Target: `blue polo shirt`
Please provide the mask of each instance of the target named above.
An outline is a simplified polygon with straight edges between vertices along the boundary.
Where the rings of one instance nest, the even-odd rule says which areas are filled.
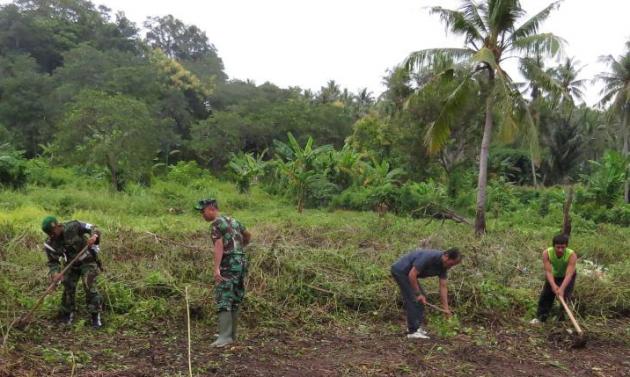
[[[442,259],[443,252],[438,250],[433,250],[417,249],[398,259],[392,266],[392,271],[401,274],[408,275],[412,267],[415,266],[417,271],[419,272],[418,277],[423,278],[435,276],[439,276],[439,278],[447,278],[447,269],[443,266]]]

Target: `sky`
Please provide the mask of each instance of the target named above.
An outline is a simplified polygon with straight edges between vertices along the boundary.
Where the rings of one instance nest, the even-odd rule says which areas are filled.
[[[331,79],[353,92],[366,87],[376,95],[385,90],[382,82],[387,70],[402,62],[410,52],[435,47],[462,47],[461,39],[447,35],[438,17],[429,15],[427,7],[437,5],[453,9],[459,6],[459,0],[203,0],[92,0],[97,4],[102,4],[116,11],[120,10],[140,26],[147,16],[160,16],[171,14],[188,24],[194,24],[203,29],[223,60],[226,72],[232,79],[253,79],[258,85],[268,81],[282,87],[295,86],[317,90]],[[558,11],[554,12],[542,27],[541,32],[552,32],[566,40],[565,56],[574,57],[584,66],[580,78],[590,79],[608,68],[597,60],[599,56],[611,54],[617,56],[623,54],[625,41],[630,40],[630,0],[565,0]],[[549,4],[551,0],[521,0],[523,7],[531,16]],[[599,97],[599,85],[589,82],[586,89],[586,102],[593,105]],[[517,78],[516,64],[512,64],[507,70]]]

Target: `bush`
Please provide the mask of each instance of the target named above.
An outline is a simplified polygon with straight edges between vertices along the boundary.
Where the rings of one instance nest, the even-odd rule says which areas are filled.
[[[0,147],[0,187],[7,187],[15,189],[22,187],[26,184],[27,180],[26,167],[26,161],[23,157],[23,152],[14,150],[9,144],[2,144]]]
[[[211,178],[211,176],[208,171],[198,166],[198,164],[194,161],[181,161],[174,165],[169,167],[169,171],[164,179],[167,181],[178,183],[185,186],[190,184],[191,181],[193,181],[206,178],[206,179]]]
[[[444,186],[438,184],[431,180],[418,183],[414,182],[408,182],[401,187],[395,197],[395,210],[400,213],[405,213],[410,214],[414,217],[419,217],[430,216],[448,207],[448,199],[446,189]]]
[[[626,181],[629,162],[628,158],[624,158],[619,152],[608,150],[600,162],[591,161],[595,171],[589,176],[582,174],[582,179],[586,182],[588,191],[587,198],[592,200],[601,205],[611,208],[615,202],[622,196],[624,182]]]
[[[373,209],[370,196],[372,194],[370,189],[363,187],[357,187],[355,186],[345,190],[333,198],[332,202],[332,206],[338,208],[352,210],[357,210],[361,211]]]
[[[35,158],[26,162],[27,169],[28,183],[33,185],[50,187],[54,188],[58,188],[67,184],[74,182],[79,178],[77,176],[70,168],[56,167],[51,166],[47,160]]]

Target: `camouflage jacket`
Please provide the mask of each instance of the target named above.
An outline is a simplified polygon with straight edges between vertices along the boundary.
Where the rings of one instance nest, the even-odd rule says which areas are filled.
[[[223,248],[224,256],[232,254],[244,254],[243,233],[247,229],[238,220],[225,216],[221,216],[213,221],[211,235],[213,243],[220,239],[223,239]]]
[[[94,246],[92,246],[88,252],[75,263],[76,266],[86,263],[95,263],[97,260],[97,256],[99,249],[100,233],[92,224],[80,222],[75,220],[63,224],[64,228],[64,233],[60,236],[55,238],[49,237],[44,244],[44,248],[48,261],[49,273],[61,272],[61,258],[66,262],[71,260],[86,246],[88,237],[93,234],[97,234],[99,236]]]

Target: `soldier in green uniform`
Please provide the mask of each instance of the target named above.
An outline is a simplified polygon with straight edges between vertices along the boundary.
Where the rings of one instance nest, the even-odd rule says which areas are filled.
[[[244,281],[247,273],[247,262],[244,247],[250,243],[251,235],[241,223],[235,219],[220,214],[218,204],[215,199],[205,199],[198,202],[195,209],[199,210],[205,220],[212,223],[211,233],[214,249],[214,265],[215,295],[218,317],[219,336],[211,346],[216,347],[222,347],[236,341],[238,314],[239,307],[243,300],[245,293]]]
[[[47,256],[50,280],[54,282],[62,282],[64,288],[60,311],[60,319],[69,326],[74,320],[76,288],[79,280],[83,281],[88,311],[91,315],[92,326],[99,329],[102,325],[100,314],[102,307],[102,298],[96,287],[96,280],[99,272],[100,264],[98,257],[100,238],[100,233],[92,224],[76,221],[61,223],[53,216],[47,216],[42,223],[42,230],[49,236],[44,245],[44,249]],[[86,250],[70,268],[63,275],[59,274],[62,268],[61,261],[68,263],[88,245]]]

